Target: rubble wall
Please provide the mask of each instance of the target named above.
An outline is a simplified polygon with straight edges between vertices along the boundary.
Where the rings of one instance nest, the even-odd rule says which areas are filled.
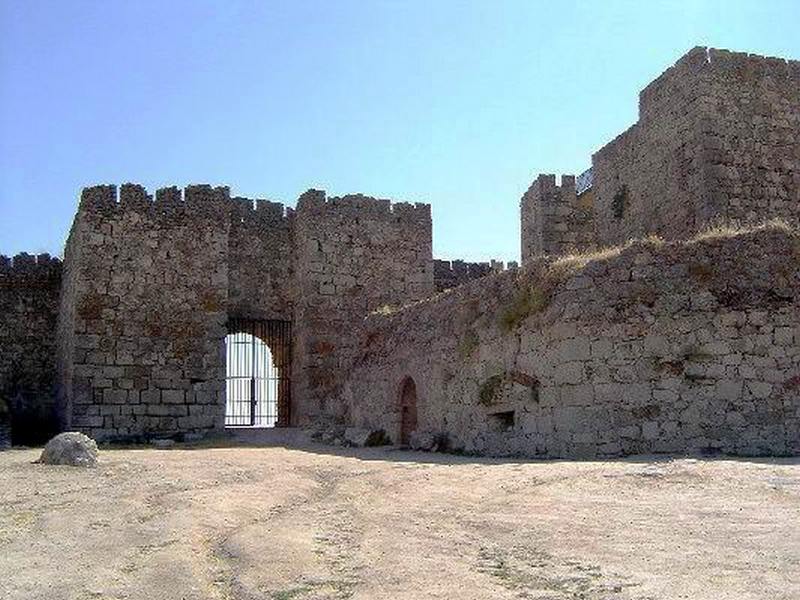
[[[390,315],[371,315],[363,325],[357,362],[342,392],[353,425],[385,429],[394,440],[399,439],[401,387],[409,376],[416,385],[418,430],[446,436],[452,449],[484,454],[553,457],[595,457],[657,452],[721,452],[743,455],[800,454],[800,235],[781,224],[757,229],[703,237],[687,242],[638,242],[581,260],[538,260],[515,272],[491,275]]]
[[[579,198],[575,195],[573,176],[564,176],[559,187],[552,175],[540,175],[520,201],[522,262],[539,256],[587,251],[653,235],[668,239],[687,239],[714,222],[736,222],[742,226],[778,217],[797,224],[800,211],[800,62],[701,47],[692,49],[639,93],[639,120],[592,156],[591,188]]]
[[[65,254],[69,270],[62,295],[59,347],[63,427],[85,432],[99,441],[180,434],[200,434],[222,426],[224,413],[224,357],[223,352],[228,294],[228,189],[205,186],[187,186],[184,196],[176,187],[159,190],[154,201],[141,186],[126,183],[118,192],[113,185],[85,189]]]
[[[55,398],[55,363],[56,327],[62,271],[61,261],[46,254],[37,255],[20,254],[12,258],[0,255],[0,368],[0,418],[10,422],[11,443],[28,445],[37,444],[47,440],[58,429]]]
[[[359,195],[327,198],[323,191],[310,190],[298,200],[295,224],[297,279],[297,295],[295,313],[295,346],[293,375],[296,379],[294,424],[303,425],[319,420],[342,420],[344,416],[338,393],[355,351],[355,331],[359,322],[370,312],[421,300],[432,295],[434,291],[430,205],[398,203]]]

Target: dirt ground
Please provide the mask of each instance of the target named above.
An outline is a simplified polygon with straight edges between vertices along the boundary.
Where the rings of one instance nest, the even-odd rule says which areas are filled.
[[[382,449],[349,450],[310,446],[302,449],[243,447],[102,450],[99,467],[89,470],[33,464],[39,450],[16,450],[0,453],[0,598],[6,599],[364,599],[673,599],[800,599],[800,462],[796,459],[680,459],[648,458],[590,462],[493,460]]]

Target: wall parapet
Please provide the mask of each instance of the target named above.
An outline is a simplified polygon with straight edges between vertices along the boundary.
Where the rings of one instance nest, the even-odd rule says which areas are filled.
[[[24,279],[41,279],[45,280],[61,278],[62,262],[58,257],[52,257],[47,253],[35,255],[24,253],[20,253],[12,257],[0,255],[0,281]]]
[[[800,221],[800,191],[797,174],[800,167],[797,128],[800,116],[800,61],[698,46],[688,51],[639,92],[637,121],[592,154],[592,168],[577,179],[578,207],[592,213],[584,218],[571,218],[569,204],[573,203],[571,178],[559,186],[552,175],[538,176],[520,201],[523,263],[532,257],[618,244],[628,239],[655,235],[668,239],[685,239],[716,221],[754,223],[777,217],[793,223]],[[579,232],[576,239],[559,239],[569,232]]]
[[[394,202],[388,199],[377,198],[360,194],[350,194],[342,196],[327,197],[326,192],[321,190],[310,189],[300,196],[297,203],[297,213],[339,215],[345,217],[365,217],[376,218],[388,221],[394,220],[407,221],[431,221],[431,209],[430,204],[422,203]]]
[[[437,292],[456,287],[489,274],[501,272],[518,268],[518,263],[510,260],[507,265],[500,261],[493,259],[489,262],[469,262],[458,259],[450,261],[448,260],[434,259],[434,284]]]
[[[242,197],[231,197],[229,187],[204,184],[191,184],[182,189],[176,186],[163,187],[156,190],[153,196],[140,184],[126,183],[118,187],[114,185],[100,185],[83,188],[79,206],[79,214],[95,215],[101,218],[131,212],[146,214],[154,218],[172,216],[176,215],[221,218],[229,217],[244,223],[265,223],[274,224],[290,222],[294,215],[294,210],[280,203],[262,199],[253,199]]]
[[[722,80],[729,78],[738,78],[759,79],[769,77],[773,82],[788,83],[794,86],[800,85],[800,61],[701,46],[691,49],[642,90],[639,95],[639,117],[646,119],[664,108],[665,103],[674,104],[676,83],[688,94],[684,99],[698,96],[706,92],[702,86],[698,86],[699,78],[706,75]]]
[[[584,251],[595,248],[592,195],[586,190],[579,196],[577,191],[575,174],[563,174],[558,185],[554,174],[539,174],[521,199],[520,204],[521,230],[521,255],[523,264],[538,256],[554,255],[577,251]]]

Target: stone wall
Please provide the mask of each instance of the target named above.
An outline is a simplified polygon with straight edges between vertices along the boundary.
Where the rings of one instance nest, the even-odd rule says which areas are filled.
[[[360,336],[360,354],[342,392],[351,424],[385,429],[395,440],[399,438],[401,385],[409,376],[416,383],[418,430],[446,434],[453,449],[499,455],[514,454],[549,457],[586,457],[658,452],[721,452],[744,455],[800,453],[800,236],[797,231],[776,225],[672,243],[638,242],[583,259],[534,261],[519,271],[492,275],[387,316],[371,315]]]
[[[100,440],[203,434],[224,427],[224,339],[231,324],[243,319],[293,321],[294,347],[270,348],[291,366],[292,396],[292,410],[279,398],[279,425],[337,416],[342,407],[325,404],[351,358],[353,342],[350,334],[369,311],[426,298],[433,292],[430,207],[352,196],[326,199],[323,192],[309,192],[300,199],[297,213],[274,202],[229,197],[228,189],[197,186],[159,189],[154,201],[140,185],[124,184],[118,193],[113,185],[85,189],[65,252],[66,265],[59,323],[58,348],[62,427],[81,430]]]
[[[342,406],[335,400],[354,351],[356,326],[372,311],[416,301],[429,297],[433,292],[431,217],[429,205],[400,203],[358,195],[327,198],[323,191],[309,190],[298,201],[295,225],[297,277],[297,297],[295,314],[294,409],[293,424],[306,424],[319,420],[342,420]]]
[[[138,185],[87,188],[66,245],[63,271],[44,257],[31,276],[5,260],[0,266],[0,343],[0,393],[11,396],[17,414],[49,410],[53,355],[58,357],[57,411],[62,427],[78,428],[101,440],[208,432],[223,427],[225,369],[223,343],[231,319],[275,319],[294,322],[294,347],[272,350],[292,357],[293,413],[282,412],[281,423],[301,425],[320,420],[375,422],[394,427],[397,377],[411,370],[428,405],[422,408],[424,426],[449,431],[455,443],[471,450],[556,456],[714,447],[733,452],[795,452],[796,302],[793,298],[797,255],[786,252],[796,236],[779,227],[683,244],[639,243],[607,253],[571,272],[577,259],[543,262],[539,257],[581,252],[651,234],[682,240],[716,220],[762,220],[776,215],[796,224],[800,209],[800,63],[696,47],[641,92],[638,122],[594,155],[590,189],[576,193],[574,176],[540,175],[521,200],[523,272],[487,274],[499,265],[431,260],[431,208],[356,195],[332,199],[312,189],[300,198],[296,212],[268,200],[230,199],[228,189],[199,186],[159,189],[154,200]],[[370,312],[373,331],[359,339],[359,325]],[[452,287],[458,288],[420,306],[398,310]],[[728,253],[740,247],[750,264]],[[354,367],[361,378],[343,384]],[[686,344],[713,350],[687,351]]]
[[[537,256],[608,246],[653,234],[669,239],[685,239],[717,221],[759,222],[776,216],[797,223],[800,210],[800,62],[695,47],[641,91],[639,98],[639,121],[593,155],[591,196],[583,196],[591,207],[593,235],[587,235],[587,219],[570,220],[574,203],[571,176],[558,188],[549,176],[539,178],[521,200],[523,262]]]
[[[0,350],[0,419],[9,422],[14,444],[35,444],[47,440],[57,428],[55,409],[55,361],[56,325],[61,277],[61,261],[46,254],[35,256],[21,254],[11,259],[0,255]]]
[[[489,262],[482,262],[478,263],[459,260],[450,261],[435,259],[433,263],[434,283],[434,291],[439,292],[459,286],[492,273],[503,271],[506,267],[502,261],[493,260]],[[513,269],[518,268],[518,263],[510,260],[506,268]]]
[[[701,126],[705,134],[704,145],[708,198],[708,214],[745,222],[776,216],[795,222],[800,222],[800,61],[789,61],[710,49],[703,75],[709,91],[704,99],[707,114]]]
[[[245,198],[233,198],[228,245],[229,279],[229,293],[227,311],[232,318],[292,320],[294,307],[294,291],[292,283],[294,276],[294,242],[293,235],[294,211],[278,203],[262,200],[253,201]]]
[[[706,210],[707,190],[705,155],[705,135],[701,127],[707,113],[704,97],[707,88],[702,73],[708,66],[705,48],[694,48],[640,93],[638,122],[593,155],[592,159],[596,241],[600,246],[622,243],[628,239],[657,234],[669,239],[686,237],[698,231],[710,217]]]
[[[70,268],[62,300],[60,355],[67,364],[62,364],[65,426],[82,431],[99,440],[126,439],[156,435],[195,434],[222,426],[225,364],[222,351],[228,296],[228,207],[227,188],[188,186],[183,199],[178,188],[159,189],[154,202],[141,186],[126,184],[120,188],[119,203],[115,186],[101,186],[85,189],[65,254]]]
[[[521,257],[523,263],[540,256],[555,255],[594,249],[593,195],[590,191],[577,196],[574,175],[561,175],[561,185],[557,187],[554,175],[539,175],[522,198],[520,204],[521,228]]]

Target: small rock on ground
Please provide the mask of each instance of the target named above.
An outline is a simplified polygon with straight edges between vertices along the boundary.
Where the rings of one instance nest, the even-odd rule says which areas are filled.
[[[410,434],[409,445],[413,450],[432,451],[436,452],[439,448],[437,437],[434,433],[426,431],[415,431]]]
[[[348,445],[359,447],[366,447],[386,445],[390,442],[383,429],[374,430],[362,428],[349,427],[345,431],[344,438]]]

